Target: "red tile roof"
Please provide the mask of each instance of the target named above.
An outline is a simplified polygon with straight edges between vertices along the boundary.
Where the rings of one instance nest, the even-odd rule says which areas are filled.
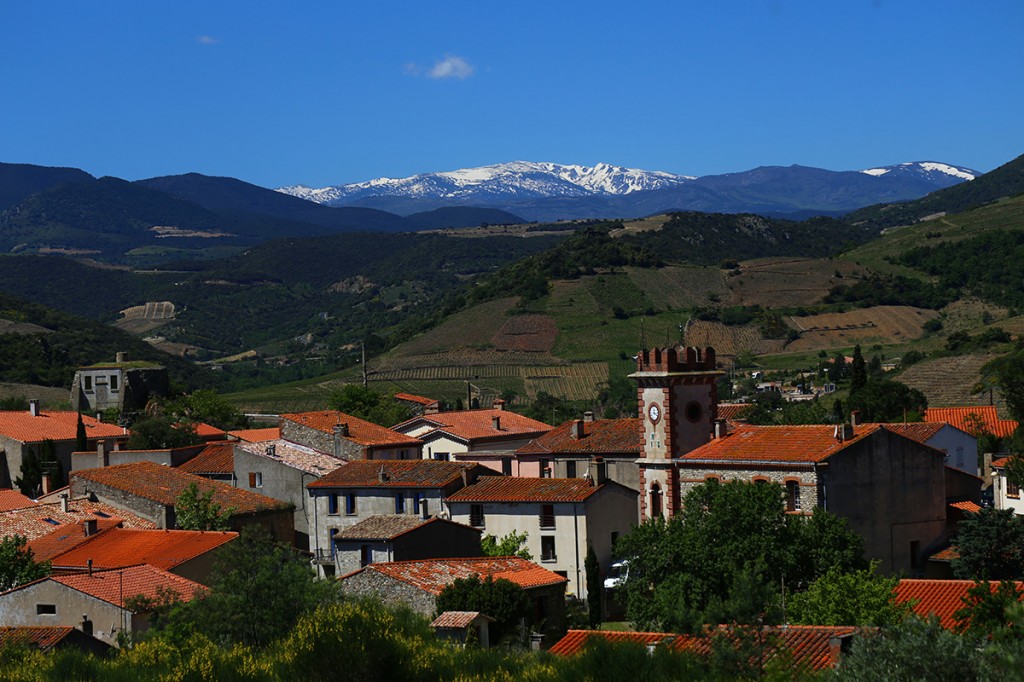
[[[477,482],[458,491],[448,497],[451,502],[583,502],[597,492],[602,486],[594,486],[590,480],[582,478],[539,478],[492,476],[482,476]]]
[[[1008,455],[1007,457],[1001,457],[992,461],[991,467],[995,468],[1003,468],[1008,464],[1011,459]]]
[[[215,475],[225,475],[232,474],[234,470],[234,441],[216,441],[208,444],[193,458],[177,467],[179,471],[183,471],[191,474],[200,475],[206,474]]]
[[[51,580],[119,607],[123,608],[125,600],[137,596],[156,598],[163,592],[170,592],[177,595],[184,601],[190,600],[197,595],[205,592],[206,588],[200,584],[150,565],[138,565],[119,569],[51,576]]]
[[[200,423],[194,424],[195,434],[204,440],[211,440],[225,437],[227,432],[217,427],[201,422]]]
[[[70,523],[58,526],[51,532],[29,542],[28,546],[32,551],[34,559],[38,562],[49,560],[53,557],[69,550],[85,541],[89,537],[85,533],[86,522]],[[102,519],[96,518],[96,532],[105,532],[112,528],[121,526],[121,519],[117,518]]]
[[[720,419],[725,419],[730,421],[734,421],[742,417],[743,412],[752,406],[750,403],[719,403],[717,407],[717,417]]]
[[[348,424],[348,440],[353,441],[363,446],[380,447],[420,446],[422,441],[399,432],[338,411],[320,411],[289,414],[282,414],[281,419],[291,421],[332,435],[334,427],[339,424]]]
[[[126,528],[152,529],[156,527],[154,523],[129,512],[101,502],[92,502],[85,498],[69,500],[67,512],[62,511],[61,503],[53,502],[0,513],[0,538],[18,534],[30,541],[47,535],[63,524],[80,523],[85,519],[94,518],[99,520],[120,519]]]
[[[723,635],[737,641],[746,636],[747,631],[757,631],[752,628],[723,626],[717,629],[712,629],[701,635],[677,635],[670,633],[628,632],[571,630],[548,651],[552,654],[566,656],[580,653],[590,637],[601,637],[610,642],[631,642],[645,646],[652,644],[669,647],[678,651],[687,651],[704,656],[711,653],[715,637]],[[836,663],[830,644],[831,638],[852,635],[858,632],[858,628],[847,626],[788,626],[764,626],[763,631],[770,641],[768,658],[784,648],[795,666],[804,666],[815,671],[833,667]]]
[[[495,619],[475,611],[447,611],[440,614],[435,620],[430,623],[430,626],[434,628],[451,628],[460,629],[465,628],[472,624],[475,619],[482,617],[490,622]]]
[[[925,444],[940,431],[948,425],[944,422],[909,422],[905,424],[899,423],[890,423],[882,424],[886,429],[904,436],[920,443]]]
[[[419,435],[420,440],[426,440],[436,436],[447,435],[469,443],[520,439],[537,437],[551,430],[550,425],[504,409],[493,408],[485,409],[444,412],[420,416],[395,426],[396,430],[407,432],[422,426],[429,426],[432,430]],[[495,429],[493,423],[494,417],[499,420],[499,428]]]
[[[280,427],[274,427],[270,428],[252,429],[229,431],[227,435],[235,437],[242,441],[253,442],[260,442],[270,440],[276,440],[280,438]]]
[[[78,481],[84,482],[83,487],[87,489],[92,482],[112,488],[168,506],[173,506],[182,492],[190,485],[194,483],[202,494],[213,490],[212,501],[226,509],[233,508],[236,515],[256,513],[263,510],[288,508],[291,504],[264,495],[237,488],[225,483],[201,477],[173,468],[146,461],[72,472],[72,487],[77,490]]]
[[[235,539],[239,535],[234,532],[167,530],[146,530],[115,528],[95,535],[68,551],[55,556],[51,560],[54,568],[83,569],[92,558],[94,569],[119,568],[141,564],[147,564],[168,570],[217,548]]]
[[[911,603],[914,613],[924,619],[932,615],[938,616],[941,626],[947,629],[953,629],[956,625],[954,613],[965,606],[963,599],[967,596],[967,591],[977,583],[970,580],[947,580],[903,579],[897,585],[894,591],[897,603]],[[990,583],[993,592],[998,586],[998,581]],[[1016,582],[1018,588],[1024,587],[1024,582]]]
[[[426,525],[435,523],[446,524],[460,528],[473,530],[478,533],[483,532],[478,529],[437,517],[430,518],[425,520],[418,516],[394,514],[374,515],[367,518],[334,534],[333,538],[340,540],[391,540]]]
[[[408,393],[401,392],[394,394],[394,398],[401,401],[412,402],[425,406],[425,407],[439,403],[438,399],[433,399]]]
[[[362,571],[374,571],[438,596],[444,588],[455,580],[467,578],[477,575],[483,578],[490,576],[494,579],[507,579],[526,589],[536,587],[565,584],[567,579],[534,563],[518,557],[484,557],[474,558],[433,559],[370,564],[359,571],[339,578],[343,580]]]
[[[51,649],[59,644],[66,638],[76,632],[76,628],[69,626],[23,626],[19,627],[0,627],[0,649],[9,644],[29,646],[45,651]]]
[[[465,471],[472,481],[480,469],[479,465],[443,461],[415,459],[417,460],[361,460],[353,461],[327,474],[318,480],[306,485],[310,488],[357,487],[382,487],[441,488],[460,480]]]
[[[591,422],[581,421],[582,438],[573,438],[572,429],[577,420],[571,420],[560,425],[517,450],[516,455],[582,454],[587,455],[622,454],[633,456],[641,456],[643,451],[643,432],[642,423],[639,418],[625,418],[623,419],[595,420]]]
[[[32,506],[36,505],[36,502],[20,493],[19,491],[8,488],[0,488],[0,512]]]
[[[0,411],[0,435],[25,443],[36,443],[46,440],[63,441],[76,439],[78,412],[61,412],[41,411],[37,416],[33,416],[27,411]],[[113,424],[105,424],[87,415],[82,416],[88,439],[103,438],[123,438],[127,436],[125,429]]]
[[[925,422],[946,422],[966,432],[976,435],[974,424],[979,418],[984,429],[996,436],[1002,438],[1010,436],[1018,426],[1018,422],[1011,420],[1002,420],[998,418],[996,406],[966,406],[964,407],[927,408],[925,412]]]
[[[759,426],[741,425],[724,437],[716,439],[682,456],[681,461],[738,461],[761,462],[819,462],[880,429],[878,424],[865,424],[855,428],[853,437],[842,441],[835,436],[835,426],[828,425],[774,426]]]
[[[960,556],[957,546],[950,546],[930,556],[929,560],[945,562],[949,562],[960,557]]]
[[[948,506],[967,512],[977,513],[981,511],[981,506],[972,501],[963,501],[952,503]]]

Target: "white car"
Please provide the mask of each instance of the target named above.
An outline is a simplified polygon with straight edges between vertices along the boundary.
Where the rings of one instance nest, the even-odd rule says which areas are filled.
[[[609,590],[618,588],[628,579],[629,567],[629,560],[623,560],[613,563],[610,567],[604,582],[604,589]]]

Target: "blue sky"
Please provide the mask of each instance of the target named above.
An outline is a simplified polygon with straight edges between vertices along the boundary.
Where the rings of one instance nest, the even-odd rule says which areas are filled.
[[[264,186],[303,184],[317,186],[520,160],[591,164],[599,162],[695,175],[731,172],[763,165],[803,164],[843,171],[914,160],[937,160],[987,171],[1024,152],[1024,4],[1018,0],[895,0],[546,2],[226,2],[11,2],[0,3],[0,161],[79,167],[91,173],[132,179],[187,172],[234,176]]]

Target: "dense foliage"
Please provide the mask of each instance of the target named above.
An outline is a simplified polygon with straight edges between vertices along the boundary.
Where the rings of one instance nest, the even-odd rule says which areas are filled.
[[[357,384],[347,384],[342,387],[333,391],[328,397],[327,404],[329,408],[356,417],[387,427],[393,426],[411,418],[412,412],[408,405],[390,396],[381,394]]]
[[[959,579],[991,580],[1024,579],[1024,517],[1016,515],[1012,509],[1000,510],[992,508],[983,508],[980,512],[968,515],[960,522],[955,542],[960,556],[951,562],[954,575]]]
[[[213,501],[214,490],[211,488],[204,493],[200,492],[196,483],[191,483],[176,499],[174,507],[177,528],[184,530],[215,531],[229,531],[231,515],[236,511],[232,508],[222,509],[220,504]]]
[[[508,641],[523,641],[525,633],[518,630],[521,621],[532,624],[532,602],[522,587],[512,581],[502,578],[496,580],[489,576],[482,579],[475,575],[468,578],[456,579],[442,590],[436,601],[437,614],[449,611],[474,611],[486,614],[495,619],[490,625],[490,635],[495,642]]]
[[[955,292],[920,280],[896,275],[871,274],[850,284],[844,283],[833,287],[824,299],[824,303],[843,303],[861,307],[870,307],[884,305],[901,305],[932,309],[942,308],[956,298]]]
[[[792,623],[808,625],[831,625],[886,626],[900,624],[911,612],[910,604],[897,604],[894,589],[899,582],[899,576],[885,577],[876,573],[876,565],[867,569],[845,572],[835,565],[823,575],[811,582],[806,591],[794,594],[788,605],[788,615]]]
[[[50,574],[50,561],[36,562],[33,556],[32,550],[27,547],[27,541],[24,536],[16,535],[10,535],[0,539],[0,593],[32,581],[45,577]]]

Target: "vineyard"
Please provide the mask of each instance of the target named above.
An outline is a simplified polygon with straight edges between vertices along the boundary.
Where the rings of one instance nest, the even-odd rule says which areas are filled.
[[[731,295],[721,269],[714,267],[686,266],[671,266],[663,268],[627,268],[628,275],[635,285],[661,308],[667,307],[677,309],[709,305],[713,300],[728,301]]]
[[[741,353],[749,352],[758,355],[779,352],[785,347],[785,340],[764,339],[758,329],[753,326],[730,326],[717,322],[694,319],[690,322],[686,329],[686,345],[698,347],[713,347],[718,357],[724,360],[734,360]]]
[[[795,352],[849,346],[856,344],[898,344],[919,338],[924,335],[923,324],[939,315],[935,311],[904,306],[878,306],[841,313],[825,313],[816,315],[785,318],[791,327],[800,331],[800,338],[789,344],[786,350]]]
[[[765,258],[741,263],[740,274],[729,277],[728,284],[733,296],[732,303],[736,305],[758,305],[767,308],[807,306],[819,303],[832,287],[843,283],[847,278],[859,276],[865,271],[855,264],[826,259]]]
[[[508,313],[517,302],[517,298],[504,298],[477,305],[455,314],[436,327],[416,336],[395,348],[389,355],[411,356],[446,351],[454,346],[483,348],[491,345],[492,339],[500,330],[507,319]]]
[[[556,342],[557,328],[554,321],[550,316],[535,314],[523,314],[510,317],[491,340],[496,350],[505,351],[550,352]]]
[[[964,355],[926,360],[908,368],[898,376],[898,380],[913,388],[920,390],[928,399],[929,407],[937,407],[967,405],[987,405],[989,400],[988,392],[972,394],[972,390],[980,380],[980,370],[983,365],[993,359],[994,355]],[[1002,414],[1006,413],[1005,403],[997,391],[992,398]]]
[[[120,311],[121,317],[114,325],[130,334],[142,334],[157,328],[174,319],[176,311],[174,303],[167,301],[152,301],[141,305],[130,307]]]

